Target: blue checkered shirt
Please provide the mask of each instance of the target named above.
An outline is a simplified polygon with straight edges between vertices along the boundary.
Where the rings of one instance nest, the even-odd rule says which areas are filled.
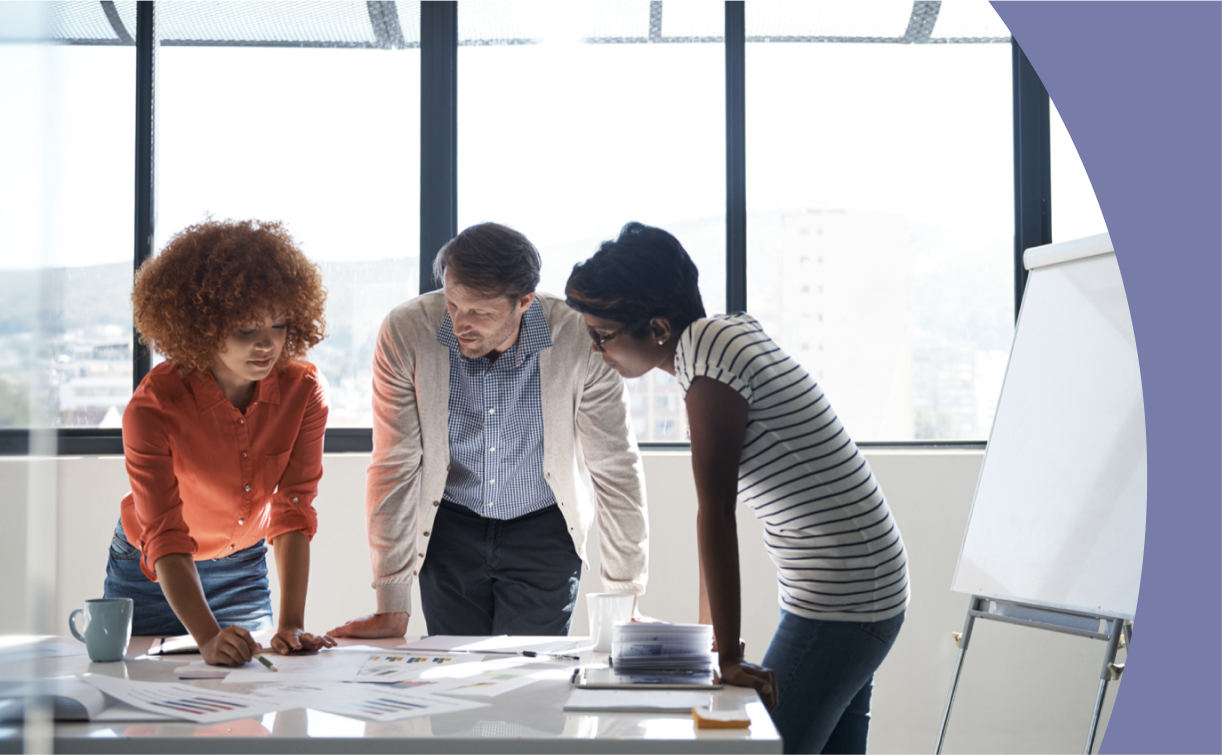
[[[447,313],[436,340],[451,351],[449,383],[449,440],[451,464],[444,495],[445,499],[464,506],[482,516],[506,521],[556,504],[555,494],[545,480],[543,468],[544,433],[538,352],[553,345],[540,301],[536,298],[524,315],[517,342],[493,362],[484,357],[473,359],[462,356]]]

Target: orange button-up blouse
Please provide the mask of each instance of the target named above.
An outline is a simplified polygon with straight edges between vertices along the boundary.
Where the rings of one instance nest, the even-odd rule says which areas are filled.
[[[293,362],[258,382],[252,399],[244,414],[231,404],[211,377],[204,381],[197,372],[183,379],[173,364],[165,361],[152,369],[136,390],[123,414],[123,444],[131,491],[121,502],[121,519],[128,541],[141,552],[141,568],[155,582],[154,564],[165,554],[189,554],[196,560],[216,559],[290,531],[300,531],[312,538],[318,525],[313,503],[322,473],[323,440],[329,405],[325,380],[309,362]]]

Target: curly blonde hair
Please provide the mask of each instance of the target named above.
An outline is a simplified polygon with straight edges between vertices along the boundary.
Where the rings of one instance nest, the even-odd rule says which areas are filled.
[[[141,341],[165,355],[185,375],[196,370],[206,374],[225,340],[242,326],[283,311],[288,328],[278,367],[300,358],[325,337],[324,309],[326,294],[318,267],[307,259],[281,222],[210,220],[189,226],[173,236],[160,254],[145,262],[137,272],[132,297],[135,322]]]

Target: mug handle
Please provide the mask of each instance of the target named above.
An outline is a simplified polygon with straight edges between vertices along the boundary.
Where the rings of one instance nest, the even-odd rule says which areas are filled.
[[[79,608],[72,611],[69,618],[69,628],[73,636],[81,642],[86,642],[85,638],[77,631],[75,619],[78,614],[83,614],[83,609]]]

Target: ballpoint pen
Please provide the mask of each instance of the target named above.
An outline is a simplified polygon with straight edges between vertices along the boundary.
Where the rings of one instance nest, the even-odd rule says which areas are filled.
[[[518,655],[531,658],[552,658],[568,660],[580,660],[580,656],[576,655],[547,653],[529,650],[513,651],[506,650],[502,651],[488,650],[490,651],[475,650],[473,651],[450,651],[453,653],[465,653],[491,655]]]

